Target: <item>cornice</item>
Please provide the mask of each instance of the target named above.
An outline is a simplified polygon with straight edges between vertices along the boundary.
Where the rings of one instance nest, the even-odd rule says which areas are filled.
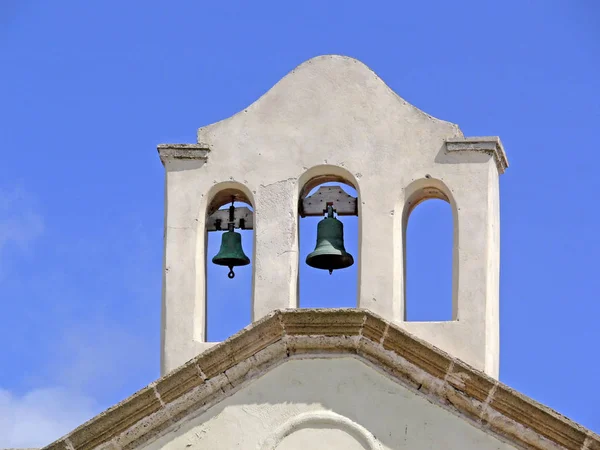
[[[600,450],[600,437],[576,423],[480,372],[368,311],[359,309],[295,309],[275,311],[139,391],[129,398],[107,410],[44,449],[51,450],[132,449],[167,431],[185,417],[199,414],[236,391],[247,382],[256,378],[278,365],[295,358],[353,357],[374,366],[419,395],[463,417],[475,426],[519,447],[531,449],[545,449]]]
[[[157,148],[161,161],[165,165],[167,161],[174,160],[206,160],[211,149],[205,144],[200,143],[198,144],[159,144]]]
[[[480,152],[492,155],[496,163],[499,174],[503,174],[509,166],[505,151],[499,137],[495,136],[489,136],[485,137],[454,138],[446,140],[446,148],[448,152]]]

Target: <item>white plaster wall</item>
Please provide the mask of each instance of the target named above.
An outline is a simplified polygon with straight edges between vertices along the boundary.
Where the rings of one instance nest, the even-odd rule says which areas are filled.
[[[181,423],[144,448],[148,450],[202,449],[221,450],[238,448],[264,450],[304,450],[311,449],[334,450],[392,449],[505,450],[515,448],[486,433],[464,419],[432,403],[426,398],[393,381],[361,361],[353,358],[291,360],[271,370],[210,409]]]
[[[497,336],[498,270],[498,172],[492,155],[474,152],[446,153],[445,140],[463,136],[458,126],[429,116],[397,96],[376,74],[355,59],[337,56],[325,56],[312,59],[295,69],[255,103],[233,117],[198,130],[198,141],[211,147],[207,161],[166,160],[165,268],[163,308],[163,374],[181,365],[211,345],[205,342],[205,215],[208,204],[219,189],[238,187],[252,200],[255,214],[253,269],[253,321],[276,309],[298,306],[298,195],[306,182],[318,175],[339,175],[354,185],[359,195],[359,254],[355,255],[359,277],[357,305],[369,309],[492,376],[497,378],[498,356]],[[454,286],[455,321],[440,323],[404,322],[404,279],[402,219],[414,190],[435,186],[442,188],[454,207],[456,216]]]

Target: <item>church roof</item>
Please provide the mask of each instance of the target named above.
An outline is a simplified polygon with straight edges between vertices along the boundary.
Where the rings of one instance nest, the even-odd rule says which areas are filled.
[[[78,450],[98,448],[134,448],[149,441],[192,413],[208,409],[246,384],[276,366],[294,358],[354,356],[383,371],[390,377],[426,397],[432,402],[463,417],[474,425],[520,447],[542,449],[600,450],[600,436],[421,340],[368,311],[359,309],[294,309],[275,311],[154,382],[120,403],[110,408],[45,448],[55,450]]]

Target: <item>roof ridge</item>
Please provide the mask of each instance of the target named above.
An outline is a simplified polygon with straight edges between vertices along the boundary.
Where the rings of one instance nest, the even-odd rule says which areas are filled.
[[[390,377],[429,398],[437,404],[464,417],[476,426],[495,434],[504,440],[529,448],[544,449],[559,447],[576,450],[600,450],[600,437],[553,410],[521,394],[367,310],[352,308],[348,309],[299,309],[277,310],[206,351],[82,425],[67,435],[44,448],[50,450],[85,450],[110,443],[118,448],[129,449],[150,441],[188,415],[202,412],[238,390],[240,386],[292,358],[304,357],[353,356],[382,370]]]

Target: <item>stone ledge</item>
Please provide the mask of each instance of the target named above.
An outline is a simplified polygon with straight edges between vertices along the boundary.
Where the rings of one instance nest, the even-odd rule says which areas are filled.
[[[509,166],[505,151],[499,137],[493,136],[489,137],[480,137],[454,138],[446,140],[446,148],[448,152],[456,152],[467,151],[480,152],[490,154],[494,157],[499,174],[503,174]]]
[[[288,360],[302,358],[354,357],[381,370],[395,380],[442,407],[462,416],[476,426],[522,448],[589,450],[600,449],[600,437],[565,417],[506,386],[366,310],[353,309],[299,309],[275,311],[223,342],[204,352],[122,402],[94,418],[45,448],[54,450],[107,449],[133,449],[165,433],[184,418],[201,413],[219,402],[247,383]]]
[[[158,144],[157,149],[163,166],[168,160],[207,160],[210,149],[207,144],[198,143],[200,144]]]

